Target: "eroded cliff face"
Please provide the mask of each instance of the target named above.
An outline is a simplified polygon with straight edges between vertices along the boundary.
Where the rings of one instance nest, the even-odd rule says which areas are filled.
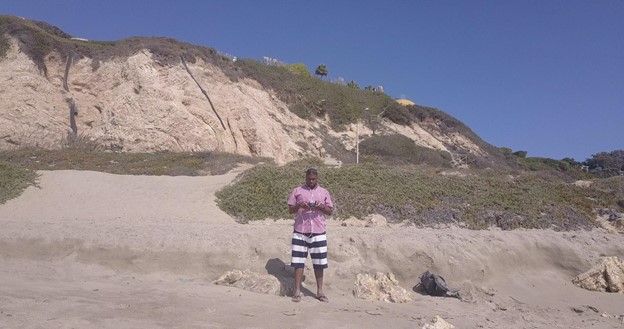
[[[17,39],[9,38],[11,46],[5,58],[0,61],[0,149],[30,146],[49,148],[61,148],[63,139],[71,132],[69,99],[74,101],[77,111],[75,118],[78,135],[94,140],[110,149],[131,152],[178,151],[216,151],[274,158],[276,162],[283,163],[306,156],[327,157],[325,144],[318,131],[326,122],[303,120],[288,110],[288,106],[254,80],[247,79],[231,80],[217,67],[200,59],[191,64],[180,59],[179,64],[164,64],[155,60],[147,49],[125,58],[114,58],[101,62],[95,71],[90,58],[75,59],[68,64],[58,53],[52,52],[45,59],[47,76],[42,73],[29,57],[20,51]],[[460,140],[461,148],[479,154],[484,152],[463,136],[450,136],[416,125],[406,127],[385,123],[385,130],[401,133],[415,140],[420,145],[445,151]],[[340,140],[346,150],[354,149],[354,126],[342,133],[333,132],[326,124],[329,134]],[[361,135],[372,133],[362,126]],[[64,86],[67,71],[67,82]]]

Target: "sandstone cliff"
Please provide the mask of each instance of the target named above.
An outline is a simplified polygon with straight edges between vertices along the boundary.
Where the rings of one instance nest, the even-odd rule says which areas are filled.
[[[165,61],[148,47],[136,49],[124,56],[112,56],[101,58],[89,53],[55,49],[53,42],[49,51],[36,60],[24,44],[24,38],[5,30],[4,41],[8,46],[0,62],[0,149],[30,146],[49,148],[59,148],[70,133],[93,140],[111,150],[134,152],[179,151],[216,151],[274,158],[279,164],[306,156],[329,157],[330,149],[341,149],[348,154],[354,149],[355,124],[348,125],[346,131],[337,132],[331,129],[326,116],[307,121],[294,114],[274,92],[249,77],[233,79],[218,66],[200,57],[193,57],[192,61],[170,53]],[[400,133],[414,140],[417,144],[440,150],[459,150],[479,155],[488,153],[469,138],[456,132],[445,133],[432,121],[404,126],[387,121],[382,122],[378,133]],[[63,42],[78,45],[90,42],[65,38]],[[373,133],[363,125],[360,133],[364,137]],[[59,35],[48,35],[55,41]]]

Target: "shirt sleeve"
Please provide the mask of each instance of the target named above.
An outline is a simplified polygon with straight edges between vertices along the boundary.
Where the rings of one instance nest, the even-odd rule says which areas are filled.
[[[325,194],[325,203],[326,207],[328,207],[333,208],[334,206],[329,192],[326,189]]]
[[[291,193],[287,201],[287,204],[290,206],[294,206],[296,203],[296,194],[297,188],[294,188]]]

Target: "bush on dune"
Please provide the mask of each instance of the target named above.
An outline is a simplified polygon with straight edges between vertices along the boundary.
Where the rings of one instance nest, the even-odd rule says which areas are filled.
[[[418,225],[455,224],[477,229],[498,226],[506,229],[523,228],[552,228],[561,230],[593,227],[595,208],[606,207],[618,208],[618,201],[624,198],[620,193],[613,193],[591,188],[581,188],[555,178],[551,181],[545,180],[538,174],[525,173],[512,177],[485,170],[467,172],[453,175],[443,174],[439,169],[427,166],[389,166],[374,164],[365,164],[358,166],[345,166],[338,168],[321,167],[319,179],[321,185],[329,189],[336,204],[335,217],[343,219],[353,216],[361,218],[372,213],[383,214],[390,222],[410,222]],[[244,173],[231,185],[217,193],[218,203],[221,208],[241,222],[271,218],[291,218],[287,211],[286,200],[293,187],[303,183],[305,166],[299,165],[273,166],[261,166]]]
[[[7,162],[0,161],[0,204],[4,204],[7,201],[19,195],[29,186],[35,184],[37,176],[35,172]]]

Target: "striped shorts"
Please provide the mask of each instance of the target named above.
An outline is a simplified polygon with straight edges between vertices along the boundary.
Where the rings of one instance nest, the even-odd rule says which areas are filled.
[[[312,263],[314,268],[328,268],[327,255],[327,244],[326,233],[318,233],[306,234],[295,231],[293,233],[292,241],[291,266],[294,268],[303,268],[309,251],[311,256]]]

